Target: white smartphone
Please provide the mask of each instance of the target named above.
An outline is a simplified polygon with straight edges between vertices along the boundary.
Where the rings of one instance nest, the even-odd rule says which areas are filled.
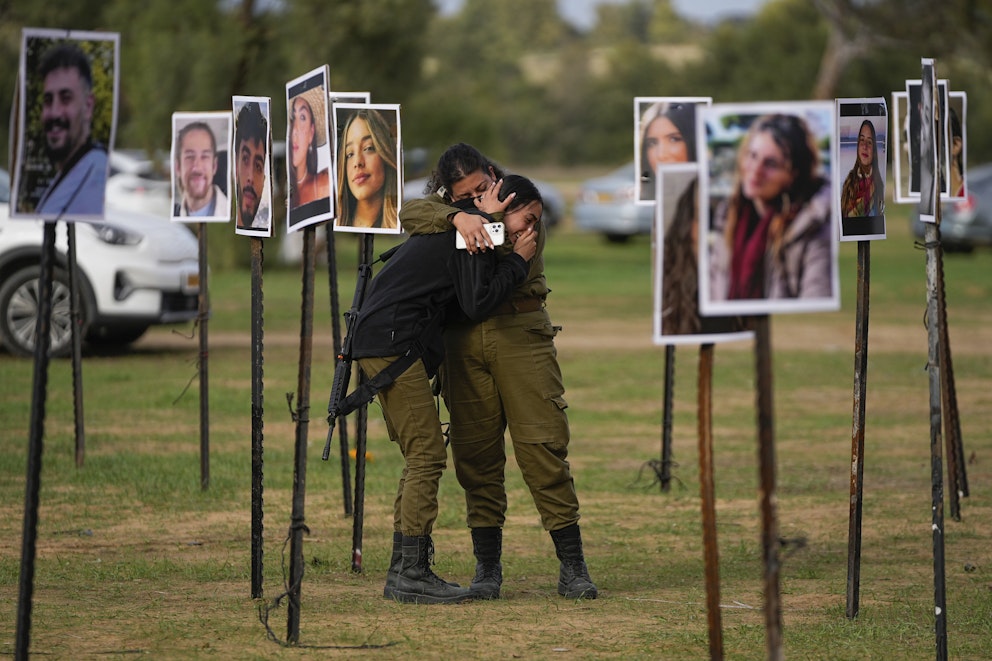
[[[485,229],[487,230],[494,245],[499,246],[504,243],[504,224],[500,222],[493,222],[484,224]],[[466,244],[464,239],[460,233],[456,231],[456,249],[466,249]]]

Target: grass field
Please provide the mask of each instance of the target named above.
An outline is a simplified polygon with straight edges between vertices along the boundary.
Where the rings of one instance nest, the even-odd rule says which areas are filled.
[[[50,366],[32,620],[31,653],[50,658],[419,658],[547,658],[700,659],[708,656],[696,427],[697,348],[676,349],[673,486],[663,494],[646,462],[660,456],[663,348],[651,344],[651,247],[648,237],[618,246],[562,228],[548,243],[549,311],[564,329],[557,341],[572,429],[570,456],[580,498],[586,555],[601,598],[573,603],[556,595],[557,560],[514,463],[507,468],[510,509],[504,535],[504,599],[445,607],[406,606],[381,598],[390,548],[392,499],[403,461],[387,440],[379,409],[371,407],[362,573],[351,572],[351,519],[343,514],[340,462],[320,460],[332,366],[327,276],[318,268],[312,375],[300,644],[288,649],[269,639],[257,610],[284,591],[293,476],[294,425],[285,399],[298,383],[300,271],[271,268],[265,275],[265,596],[257,602],[250,597],[251,398],[249,274],[243,271],[215,272],[211,279],[210,353],[210,485],[201,490],[196,337],[156,328],[124,355],[87,355],[84,361],[86,453],[84,467],[74,465],[71,365],[60,360]],[[776,316],[772,321],[779,526],[783,539],[803,541],[784,552],[781,574],[785,656],[806,659],[927,659],[935,656],[924,253],[914,247],[899,211],[889,218],[889,240],[873,243],[860,612],[855,621],[845,618],[852,407],[856,243],[841,245],[842,310],[834,313]],[[950,659],[988,659],[992,650],[992,253],[945,258],[951,342],[970,489],[959,522],[946,518],[947,619]],[[766,657],[758,503],[753,343],[716,346],[713,394],[714,459],[724,647],[730,660]],[[0,655],[14,650],[33,363],[0,352]],[[450,469],[442,479],[441,510],[435,532],[437,573],[467,585],[475,568],[460,490]],[[268,616],[274,637],[286,639],[286,602]],[[349,237],[338,241],[345,272],[353,273],[355,242]],[[342,307],[350,304],[353,276],[341,282]]]

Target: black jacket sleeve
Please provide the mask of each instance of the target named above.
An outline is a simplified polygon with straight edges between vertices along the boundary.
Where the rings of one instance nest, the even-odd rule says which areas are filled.
[[[515,252],[500,258],[493,249],[480,254],[472,255],[463,250],[455,250],[449,262],[449,267],[453,280],[456,297],[460,307],[471,320],[477,322],[484,320],[526,279],[528,272],[528,263]]]

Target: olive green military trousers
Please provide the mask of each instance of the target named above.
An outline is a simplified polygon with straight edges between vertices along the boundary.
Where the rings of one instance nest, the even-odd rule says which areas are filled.
[[[450,444],[457,477],[466,494],[468,528],[503,526],[507,507],[504,479],[506,460],[504,432],[509,429],[515,459],[532,496],[545,530],[556,530],[579,521],[578,501],[567,457],[569,432],[563,383],[553,339],[560,329],[552,325],[546,309],[529,312],[496,315],[479,324],[450,324],[445,329],[445,359],[442,372],[444,397],[450,413]]]
[[[430,535],[438,513],[438,492],[440,479],[448,461],[437,408],[429,379],[422,361],[418,360],[389,386],[377,393],[390,439],[398,444],[405,461],[394,504],[394,530],[411,537]],[[398,357],[380,358],[358,358],[359,366],[370,379]]]

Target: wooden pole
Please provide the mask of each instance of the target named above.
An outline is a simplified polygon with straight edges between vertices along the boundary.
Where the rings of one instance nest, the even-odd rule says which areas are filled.
[[[720,606],[719,559],[717,540],[713,465],[712,412],[712,379],[714,344],[702,344],[700,348],[698,382],[698,429],[700,484],[707,605],[710,659],[714,661],[724,659]]]
[[[937,281],[937,265],[936,254],[939,228],[934,224],[927,224],[925,228],[927,285],[928,357],[931,477],[932,540],[934,576],[934,598],[936,658],[941,661],[947,659],[946,600],[944,542],[944,507],[941,429],[941,391]]]
[[[868,354],[869,302],[870,296],[870,241],[858,241],[858,254],[857,310],[856,314],[853,413],[851,459],[847,591],[846,615],[848,619],[855,619],[859,611],[859,596],[863,493],[863,462],[865,433]]]
[[[764,566],[765,617],[767,658],[771,661],[782,661],[784,657],[782,646],[782,626],[779,579],[780,571],[780,541],[778,529],[776,501],[776,480],[774,434],[773,388],[769,315],[755,317],[758,429],[759,489],[759,495],[762,529],[762,547]]]

